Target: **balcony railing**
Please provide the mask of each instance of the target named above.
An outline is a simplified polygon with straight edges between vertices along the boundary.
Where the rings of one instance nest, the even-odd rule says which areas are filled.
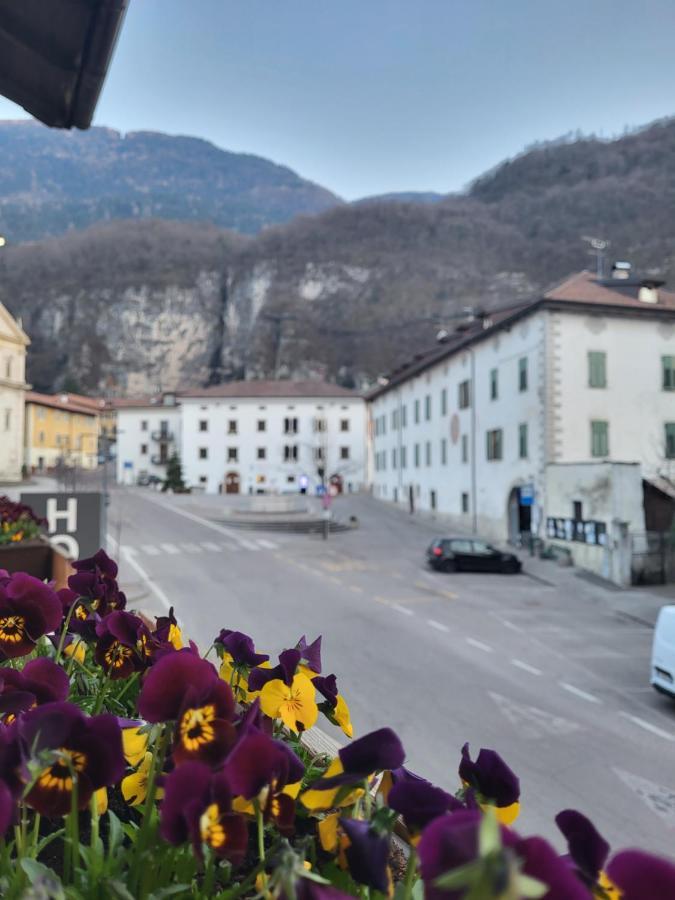
[[[164,443],[169,443],[173,441],[173,434],[168,431],[161,430],[157,431],[153,431],[151,434],[152,440],[157,442]]]
[[[151,464],[158,466],[163,466],[168,464],[169,460],[168,456],[156,455],[151,456]]]

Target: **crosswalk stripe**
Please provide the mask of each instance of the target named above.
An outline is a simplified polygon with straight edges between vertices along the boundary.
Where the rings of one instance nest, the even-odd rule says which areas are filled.
[[[148,555],[160,555],[160,550],[153,545],[141,545],[139,549],[143,552]]]
[[[220,548],[217,543],[211,542],[200,542],[201,547],[208,551],[215,552],[219,552]]]
[[[186,552],[191,553],[202,553],[202,548],[192,543],[186,543],[182,545],[182,549]]]
[[[161,549],[166,553],[172,555],[178,554],[180,551],[175,545],[167,543],[162,543],[164,544],[160,544]]]
[[[275,543],[266,539],[258,538],[257,541],[259,545],[265,549],[269,549],[272,550],[277,549],[278,545]]]
[[[249,541],[239,537],[238,542],[240,546],[247,550],[256,551],[260,549],[253,541]]]
[[[232,543],[222,543],[218,546],[223,549],[229,551],[235,551],[239,549],[239,548],[236,544]]]

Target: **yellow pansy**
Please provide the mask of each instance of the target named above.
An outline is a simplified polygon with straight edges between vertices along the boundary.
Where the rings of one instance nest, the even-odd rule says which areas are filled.
[[[296,732],[309,729],[315,724],[318,717],[318,708],[315,698],[315,689],[310,679],[302,674],[296,674],[290,687],[280,679],[274,679],[266,683],[260,693],[260,702],[263,713],[273,719],[280,718],[289,729]]]
[[[95,791],[94,798],[95,796],[96,807],[98,815],[103,815],[108,809],[108,797],[107,788],[103,787]]]
[[[123,752],[126,760],[131,766],[136,767],[143,759],[146,753],[148,745],[148,734],[141,731],[140,727],[122,728],[122,734]]]
[[[137,806],[142,804],[146,800],[149,775],[153,757],[153,753],[147,752],[144,757],[137,771],[125,777],[122,781],[120,786],[125,802],[132,806]],[[159,800],[163,798],[163,788],[158,788],[156,794],[156,799]]]
[[[621,900],[622,895],[620,890],[608,877],[604,871],[601,871],[598,880],[598,886],[605,893],[598,896],[602,896],[608,900]]]
[[[342,695],[338,694],[336,706],[333,711],[333,716],[335,720],[347,737],[352,738],[353,736],[353,728],[350,717],[350,712],[347,704]]]
[[[508,806],[503,807],[499,807],[488,804],[479,804],[483,811],[491,810],[495,815],[499,823],[506,826],[510,825],[518,818],[520,810],[520,803],[516,801]]]
[[[343,806],[353,805],[364,792],[363,788],[356,788],[352,790],[337,805],[336,801],[338,794],[342,790],[341,786],[322,790],[323,789],[310,788],[301,795],[300,800],[307,809],[314,811],[333,809],[336,805]],[[323,777],[328,778],[341,774],[345,771],[340,760],[337,756],[331,763]]]
[[[178,625],[171,623],[169,629],[168,636],[168,640],[174,648],[174,649],[179,650],[183,647],[182,633]]]
[[[86,645],[81,639],[77,639],[63,648],[64,655],[73,658],[80,664],[84,664],[86,653]]]

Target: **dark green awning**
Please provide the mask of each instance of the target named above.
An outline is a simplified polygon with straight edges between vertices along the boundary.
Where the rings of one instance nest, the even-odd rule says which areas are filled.
[[[40,121],[52,127],[87,129],[90,125],[121,25],[128,0],[0,0],[0,93],[19,104]]]

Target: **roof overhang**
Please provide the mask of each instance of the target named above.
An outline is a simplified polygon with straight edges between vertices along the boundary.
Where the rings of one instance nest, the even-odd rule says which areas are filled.
[[[32,115],[48,126],[85,129],[90,126],[129,0],[7,0],[0,0],[0,93],[22,106]]]

